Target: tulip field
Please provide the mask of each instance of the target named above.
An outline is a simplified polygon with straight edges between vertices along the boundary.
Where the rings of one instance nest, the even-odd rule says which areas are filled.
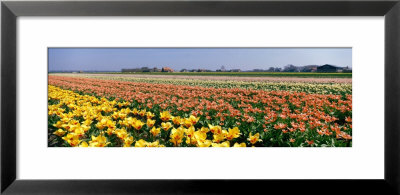
[[[112,76],[91,74],[83,76],[79,74],[48,74],[48,147],[55,147],[352,147],[352,84],[348,82],[320,82],[264,81],[228,80],[136,77],[116,75]]]

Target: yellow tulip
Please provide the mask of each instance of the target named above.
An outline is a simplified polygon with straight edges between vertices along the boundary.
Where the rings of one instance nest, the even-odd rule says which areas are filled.
[[[146,113],[147,119],[152,119],[155,115],[153,113],[149,112]]]
[[[202,132],[201,130],[199,131],[194,132],[194,138],[198,141],[202,141],[206,140],[207,136],[208,135],[204,132]]]
[[[146,110],[144,109],[145,110],[140,110],[140,112],[138,114],[142,117],[144,117],[146,114]]]
[[[63,124],[62,123],[61,121],[57,121],[57,123],[52,125],[57,128],[61,128]]]
[[[189,119],[193,125],[197,124],[198,120],[199,122],[200,117],[196,117],[192,115],[189,117]]]
[[[153,136],[157,136],[160,132],[160,128],[157,128],[153,127],[150,131],[150,132]]]
[[[159,141],[158,140],[154,142],[149,142],[147,143],[147,147],[159,147]]]
[[[183,125],[187,128],[191,127],[193,125],[191,120],[187,118],[183,119]]]
[[[226,136],[227,139],[230,140],[235,139],[233,138],[238,138],[240,135],[241,134],[238,127],[234,127],[233,129],[229,128],[229,130]]]
[[[88,147],[88,146],[87,142],[84,141],[80,143],[82,144],[79,145],[79,147]]]
[[[180,125],[182,122],[182,120],[180,116],[175,116],[177,117],[172,117],[172,122],[176,125]]]
[[[226,141],[220,144],[216,143],[212,143],[212,147],[230,147],[230,145],[229,141]]]
[[[100,135],[96,137],[92,135],[92,139],[93,140],[89,141],[89,145],[92,147],[104,147],[108,145],[109,144],[111,143],[109,142],[107,142],[107,138],[101,135]]]
[[[115,131],[115,135],[116,133],[117,137],[123,140],[128,136],[128,133],[125,128],[120,128],[122,129],[116,129]]]
[[[169,112],[170,111],[162,111],[164,112],[160,113],[160,118],[162,121],[166,121],[170,120],[172,116]]]
[[[210,125],[209,123],[209,128],[212,133],[217,134],[218,134],[222,133],[222,129],[221,126],[215,125],[217,126]]]
[[[201,127],[200,131],[206,133],[208,133],[210,131],[209,128],[205,127]]]
[[[216,134],[213,135],[213,142],[219,143],[226,139],[226,132],[227,131],[223,130],[224,133]]]
[[[197,140],[197,146],[200,147],[208,147],[212,144],[211,140],[205,140],[203,141]]]
[[[84,135],[85,133],[83,129],[84,128],[78,127],[80,128],[75,128],[74,133],[80,137]]]
[[[184,130],[185,134],[190,138],[192,138],[194,136],[195,128],[193,126],[189,127],[189,128]]]
[[[141,139],[138,141],[136,141],[135,146],[136,147],[146,147],[147,146],[147,142],[145,140]]]
[[[125,137],[124,140],[124,146],[122,147],[130,147],[133,142],[133,137],[131,136],[127,136],[129,137]]]
[[[54,134],[61,137],[62,136],[67,132],[61,129],[59,129],[56,131],[52,133]]]
[[[66,141],[67,141],[69,145],[73,147],[78,146],[78,145],[81,141],[80,139],[79,141],[79,136],[75,134],[71,133],[70,133],[65,136],[61,138]]]
[[[147,125],[149,128],[153,127],[156,121],[156,120],[147,119]]]
[[[238,144],[240,143],[235,143],[233,147],[246,147],[246,144],[244,142],[242,143]]]
[[[251,132],[248,139],[248,141],[252,144],[254,144],[259,141],[263,141],[260,139],[259,138],[259,133],[257,133],[254,135],[253,136]]]
[[[171,142],[176,146],[177,146],[181,143],[182,143],[183,139],[182,141],[184,134],[184,132],[182,128],[178,128],[178,129],[173,128],[171,131],[170,138],[171,138],[170,141]]]
[[[85,133],[86,132],[90,129],[90,126],[84,124],[82,125],[81,126],[81,127]]]
[[[131,112],[133,113],[131,114],[137,115],[138,113],[138,111],[135,107]]]
[[[166,122],[162,122],[161,124],[161,128],[162,127],[164,131],[168,131],[172,126],[173,125],[169,122],[165,123]]]
[[[144,123],[140,120],[137,120],[133,122],[132,126],[137,130],[139,130],[143,127]]]

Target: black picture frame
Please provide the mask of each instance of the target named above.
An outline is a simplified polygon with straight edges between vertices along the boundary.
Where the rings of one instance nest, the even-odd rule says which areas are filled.
[[[177,194],[198,194],[211,193],[215,194],[256,193],[260,190],[266,193],[292,194],[305,193],[340,194],[370,193],[383,194],[400,194],[400,155],[400,136],[399,132],[400,126],[400,71],[400,5],[399,0],[341,0],[337,1],[315,0],[288,0],[228,1],[224,0],[192,1],[188,0],[156,1],[107,1],[1,1],[1,8],[1,141],[1,193],[8,194]],[[385,174],[383,180],[24,180],[16,179],[17,150],[16,145],[16,113],[17,70],[16,61],[17,46],[16,42],[17,20],[18,16],[385,16],[385,142]]]

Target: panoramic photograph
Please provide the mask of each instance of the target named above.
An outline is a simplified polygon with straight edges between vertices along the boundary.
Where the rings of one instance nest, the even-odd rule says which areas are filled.
[[[48,147],[352,147],[352,48],[149,48],[80,48],[48,48]]]

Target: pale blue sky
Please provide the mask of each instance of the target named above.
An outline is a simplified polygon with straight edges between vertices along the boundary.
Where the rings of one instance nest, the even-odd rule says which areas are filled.
[[[243,70],[262,69],[267,69],[270,67],[283,67],[288,64],[292,64],[298,66],[331,64],[344,67],[347,66],[352,67],[352,48],[49,48],[48,53],[49,67],[49,71],[74,71],[78,70],[89,71],[119,71],[123,68],[138,68],[146,66],[150,68],[167,66],[179,71],[184,68],[189,69],[197,69],[201,68],[213,70],[219,69],[223,65],[227,69],[239,69]]]

